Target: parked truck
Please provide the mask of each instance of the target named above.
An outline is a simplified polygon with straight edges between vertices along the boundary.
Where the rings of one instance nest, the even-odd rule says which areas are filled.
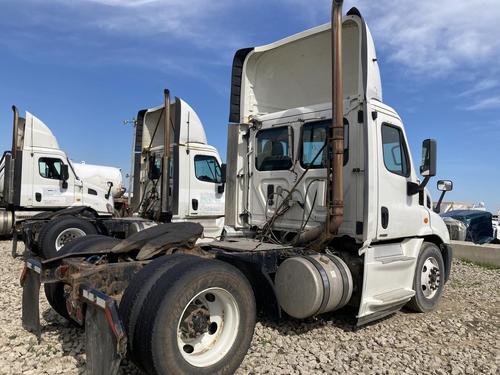
[[[73,164],[68,157],[64,150],[60,148],[56,138],[50,129],[39,119],[27,111],[24,118],[20,116],[18,110],[14,105],[13,110],[12,149],[4,152],[0,161],[0,235],[10,235],[14,229],[19,223],[36,215],[62,209],[66,207],[76,207],[87,206],[100,216],[109,217],[113,213],[114,199],[123,194],[121,171],[117,168],[101,166],[90,166],[82,164]]]
[[[396,111],[382,101],[382,88],[374,44],[369,30],[359,11],[353,8],[342,18],[342,0],[333,0],[332,25],[319,26],[265,46],[238,50],[233,61],[227,152],[225,238],[197,246],[196,241],[202,228],[192,223],[171,223],[149,228],[120,241],[103,237],[81,238],[66,246],[56,260],[28,259],[22,275],[24,327],[40,335],[38,291],[41,283],[58,289],[59,313],[85,326],[87,371],[91,374],[116,374],[121,359],[127,357],[149,374],[231,374],[238,368],[251,343],[258,308],[278,316],[288,315],[298,320],[348,307],[355,311],[358,326],[384,317],[405,306],[420,313],[435,310],[450,274],[452,254],[446,225],[427,202],[425,185],[436,172],[436,141],[425,140],[419,181],[410,152],[403,124]]]
[[[214,238],[221,235],[224,225],[224,187],[221,181],[222,166],[220,157],[216,149],[208,144],[203,125],[195,111],[184,101],[178,98],[172,103],[167,91],[169,114],[165,117],[165,105],[139,111],[134,130],[133,196],[128,207],[124,208],[127,204],[121,196],[124,189],[113,180],[118,178],[116,171],[105,167],[83,164],[73,164],[66,158],[53,159],[60,163],[63,173],[54,173],[53,183],[62,196],[70,192],[78,204],[61,204],[50,207],[50,211],[25,219],[16,226],[15,235],[21,237],[30,250],[47,258],[56,256],[63,246],[79,237],[92,234],[100,234],[123,239],[133,233],[165,221],[194,221],[203,224],[205,238]],[[168,189],[162,183],[164,144],[170,144],[170,161],[172,177]],[[85,183],[108,184],[107,192],[93,187],[83,187],[83,198],[77,194],[73,184],[82,184],[79,175],[84,177]],[[27,150],[31,145],[24,143],[24,158],[30,161],[35,160]],[[37,133],[31,138],[45,146],[48,142]],[[110,199],[101,207],[89,204],[93,200],[100,203],[99,198]],[[35,177],[45,183],[47,178],[35,172]],[[42,203],[53,198],[42,193]],[[170,133],[175,137],[165,140],[165,133]],[[49,160],[41,155],[39,163]],[[23,186],[32,186],[30,181]],[[52,142],[58,145],[52,135]],[[112,216],[118,210],[121,214]],[[51,132],[44,126],[45,132]],[[17,186],[18,182],[13,182],[13,186]],[[123,206],[117,208],[117,202]],[[165,118],[170,118],[168,125]],[[43,126],[38,119],[38,126]]]

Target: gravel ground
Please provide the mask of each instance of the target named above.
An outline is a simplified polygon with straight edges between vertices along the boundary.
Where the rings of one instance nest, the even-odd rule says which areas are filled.
[[[412,373],[439,374],[498,374],[500,363],[500,271],[486,269],[455,260],[452,276],[438,310],[428,314],[419,314],[400,312],[356,331],[348,317],[331,315],[304,322],[290,320],[279,323],[263,319],[257,324],[252,346],[237,374],[324,374],[343,373],[390,374]],[[23,330],[21,326],[21,289],[18,281],[22,263],[10,257],[10,241],[1,241],[0,249],[0,374],[84,374],[85,361],[83,331],[70,325],[51,310],[43,295],[41,298],[42,338],[40,345],[34,336]],[[121,368],[121,374],[140,374],[133,365],[124,363]]]

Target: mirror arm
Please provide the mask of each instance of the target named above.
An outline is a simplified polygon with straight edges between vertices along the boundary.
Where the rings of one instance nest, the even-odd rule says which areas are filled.
[[[414,182],[408,182],[407,185],[407,194],[410,196],[414,195],[423,190],[429,181],[431,177],[430,176],[426,176],[423,181],[419,184],[418,184]]]
[[[439,214],[440,212],[442,202],[444,197],[446,193],[447,192],[443,190],[436,205],[434,209],[434,212]]]
[[[109,199],[109,198],[111,194],[111,190],[113,186],[113,184],[110,180],[108,183],[109,189],[108,187],[108,191],[105,195],[105,198],[108,199]]]

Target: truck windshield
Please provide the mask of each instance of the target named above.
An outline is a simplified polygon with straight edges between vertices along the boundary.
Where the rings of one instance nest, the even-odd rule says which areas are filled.
[[[264,130],[258,132],[256,137],[257,145],[256,166],[257,170],[262,171],[287,170],[292,166],[292,162],[289,144],[289,127],[281,127],[277,128]]]

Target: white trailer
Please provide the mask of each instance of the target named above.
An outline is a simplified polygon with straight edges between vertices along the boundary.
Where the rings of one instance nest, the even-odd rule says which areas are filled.
[[[169,114],[165,115],[165,105],[139,111],[135,125],[134,139],[133,194],[130,207],[120,210],[124,214],[112,216],[113,210],[113,198],[120,202],[124,201],[120,196],[124,190],[120,179],[121,173],[112,168],[82,164],[72,164],[65,158],[75,176],[80,173],[85,177],[84,181],[107,185],[107,192],[89,188],[84,191],[91,198],[105,196],[109,203],[103,207],[108,211],[104,213],[94,205],[86,204],[87,200],[83,199],[77,207],[67,204],[69,208],[60,210],[64,205],[53,207],[52,211],[32,217],[17,227],[16,233],[22,237],[27,247],[32,251],[47,258],[56,256],[63,246],[81,236],[99,234],[120,238],[124,238],[131,234],[155,225],[159,222],[178,222],[193,221],[201,224],[204,229],[203,234],[204,240],[218,238],[222,233],[224,225],[224,185],[222,181],[223,166],[217,150],[208,144],[203,125],[195,111],[184,101],[177,98],[170,104],[170,94],[166,92],[167,105]],[[170,144],[169,150],[172,156],[169,161],[171,176],[168,189],[162,183],[165,144]],[[55,184],[59,186],[66,183],[69,191],[76,176],[63,181],[57,179]],[[44,138],[34,136],[42,144],[48,144]],[[166,133],[172,133],[172,139],[167,141],[164,137]],[[30,187],[31,181],[27,181],[25,185]]]
[[[238,368],[252,341],[257,307],[281,317],[286,315],[301,319],[351,306],[359,326],[388,315],[405,306],[420,313],[435,310],[450,274],[452,255],[448,232],[442,219],[434,212],[425,185],[436,172],[436,141],[424,140],[420,182],[409,150],[403,123],[397,112],[382,101],[382,88],[373,40],[361,13],[354,7],[342,18],[342,0],[334,0],[331,25],[320,26],[262,47],[242,49],[236,53],[233,64],[227,160],[226,209],[227,235],[221,240],[197,246],[193,244],[201,228],[175,223],[147,229],[120,242],[110,244],[108,238],[82,239],[65,247],[61,258],[45,261],[35,258],[27,260],[23,279],[23,325],[39,335],[38,290],[41,282],[67,292],[51,295],[59,313],[85,326],[88,374],[116,374],[121,359],[126,356],[149,374],[231,374]],[[439,185],[446,191],[452,184],[444,182]]]

